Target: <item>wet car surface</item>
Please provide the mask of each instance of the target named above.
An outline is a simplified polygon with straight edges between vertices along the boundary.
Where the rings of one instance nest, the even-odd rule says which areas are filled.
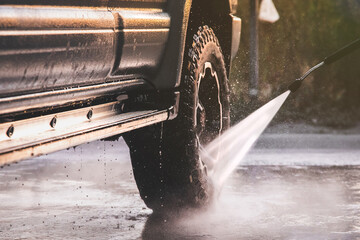
[[[286,135],[268,134],[264,135],[257,145],[238,167],[224,187],[218,201],[211,207],[201,212],[175,213],[171,216],[154,216],[141,200],[132,175],[128,149],[122,139],[117,142],[98,141],[38,158],[3,167],[0,172],[0,239],[355,239],[360,237],[360,158],[359,135],[351,134],[314,134],[310,139],[316,139],[317,144],[311,144],[306,140],[309,134]],[[294,139],[306,139],[290,145]],[[325,141],[329,142],[324,147],[320,146]],[[273,147],[267,146],[269,142]]]

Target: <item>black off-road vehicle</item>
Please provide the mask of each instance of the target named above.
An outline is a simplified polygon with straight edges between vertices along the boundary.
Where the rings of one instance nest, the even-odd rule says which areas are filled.
[[[229,127],[229,89],[228,76],[231,61],[239,48],[241,20],[233,15],[237,5],[237,0],[29,0],[5,0],[0,2],[0,165],[52,152],[95,140],[122,134],[130,149],[135,178],[142,198],[151,209],[204,205],[211,195],[211,184],[208,180],[206,168],[199,156],[199,149]]]

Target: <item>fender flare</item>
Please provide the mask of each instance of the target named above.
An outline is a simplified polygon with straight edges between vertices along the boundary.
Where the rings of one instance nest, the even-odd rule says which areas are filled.
[[[160,67],[155,78],[152,82],[157,89],[170,89],[179,87],[181,79],[181,74],[186,43],[187,35],[194,30],[192,29],[203,25],[207,25],[213,28],[214,31],[219,40],[224,56],[225,63],[227,68],[227,74],[229,74],[230,69],[231,57],[234,53],[232,50],[232,38],[233,18],[231,14],[231,0],[168,0],[168,3],[166,11],[170,14],[171,20],[169,38]],[[178,10],[182,8],[182,12]]]

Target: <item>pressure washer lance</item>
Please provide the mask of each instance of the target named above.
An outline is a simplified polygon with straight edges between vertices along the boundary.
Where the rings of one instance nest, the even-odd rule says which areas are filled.
[[[360,38],[342,48],[337,51],[331,55],[327,57],[321,62],[310,69],[301,77],[295,80],[288,88],[292,93],[298,90],[300,87],[304,79],[311,73],[321,67],[325,65],[328,65],[334,62],[335,62],[345,56],[359,48],[360,48]]]

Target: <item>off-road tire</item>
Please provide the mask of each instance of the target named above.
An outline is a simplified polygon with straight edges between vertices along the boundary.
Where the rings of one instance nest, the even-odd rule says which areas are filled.
[[[202,138],[205,143],[218,136],[220,132],[228,128],[230,124],[229,109],[229,87],[223,55],[217,38],[211,28],[205,26],[199,28],[197,32],[191,35],[192,39],[185,50],[180,91],[179,115],[173,120],[133,131],[124,135],[125,140],[129,146],[134,175],[141,197],[149,208],[156,210],[162,210],[204,206],[208,204],[213,195],[213,185],[207,175],[207,170],[199,155],[199,131],[198,102],[200,89],[198,85],[200,76],[210,69],[205,69],[205,63],[211,63],[212,69],[217,75],[218,83],[214,91],[214,84],[207,83],[203,78],[205,101],[211,101],[207,104],[209,115],[212,111],[212,101],[221,101],[219,116],[212,116],[212,119],[202,124],[204,128],[202,132],[207,132],[207,136]],[[216,91],[218,96],[208,97],[206,94]]]

